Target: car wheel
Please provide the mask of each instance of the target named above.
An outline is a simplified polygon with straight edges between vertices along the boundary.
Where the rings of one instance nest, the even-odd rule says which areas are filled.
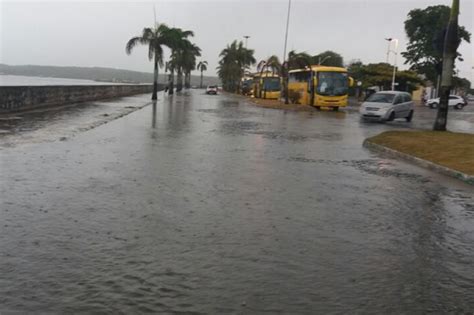
[[[318,111],[322,110],[321,109],[321,107],[319,106],[315,106]]]
[[[413,110],[411,110],[409,114],[406,118],[407,123],[408,122],[411,122],[413,115]]]
[[[430,106],[430,108],[434,108],[433,109],[438,107],[438,103],[431,103]]]
[[[339,107],[333,107],[332,110],[337,112],[339,109]]]
[[[464,105],[462,104],[458,104],[454,106],[455,108],[456,109],[460,109],[458,110],[463,109]]]
[[[395,118],[395,112],[392,111],[388,119],[386,120],[389,121],[393,121]]]

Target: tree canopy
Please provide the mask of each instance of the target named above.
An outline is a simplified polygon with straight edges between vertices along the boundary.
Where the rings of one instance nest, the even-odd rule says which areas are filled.
[[[312,64],[316,64],[317,65],[320,63],[325,66],[343,67],[344,65],[343,61],[343,57],[339,54],[333,51],[328,50],[321,53],[313,56],[312,59]]]
[[[238,42],[235,39],[231,44],[221,51],[219,65],[217,68],[219,77],[223,84],[224,89],[228,91],[237,91],[240,81],[244,74],[247,67],[256,63],[254,56],[254,50],[245,48],[242,41]]]
[[[391,87],[393,71],[393,66],[386,63],[378,63],[365,65],[359,61],[355,61],[349,65],[348,70],[349,74],[357,81],[362,81],[362,88],[367,88],[373,86],[378,86],[385,90],[389,90]],[[416,89],[417,85],[423,84],[423,81],[416,72],[410,70],[396,71],[396,81],[398,84],[396,88],[398,90],[411,92]]]
[[[417,9],[411,10],[405,23],[405,30],[409,41],[406,51],[401,53],[406,60],[405,63],[410,65],[412,70],[425,75],[429,81],[436,82],[437,76],[441,73],[444,37],[450,14],[450,7],[443,5],[437,5],[435,6],[430,6],[424,9]],[[464,27],[459,26],[458,30],[459,38],[459,42],[463,41],[470,42],[470,34]],[[458,52],[458,58],[462,57]]]

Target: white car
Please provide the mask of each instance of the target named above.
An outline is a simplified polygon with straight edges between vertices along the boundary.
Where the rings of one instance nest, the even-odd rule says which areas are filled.
[[[468,104],[467,103],[461,96],[454,95],[450,95],[449,98],[448,106],[454,106],[455,109],[461,109]],[[440,98],[434,98],[436,99],[431,99],[426,102],[426,105],[430,107],[431,108],[436,108],[438,107],[440,102]]]
[[[216,86],[207,86],[206,90],[206,94],[210,94],[217,95],[218,89],[218,87]]]
[[[405,118],[408,123],[412,120],[414,109],[414,105],[409,93],[397,91],[381,91],[371,95],[365,100],[361,106],[360,111],[361,118],[368,120],[389,121],[399,118]]]

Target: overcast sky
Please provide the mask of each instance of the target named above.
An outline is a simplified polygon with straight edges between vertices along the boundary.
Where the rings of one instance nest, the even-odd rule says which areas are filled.
[[[257,61],[274,54],[283,56],[284,34],[288,0],[225,0],[203,1],[198,0],[150,1],[135,2],[127,1],[29,1],[10,1],[0,0],[0,63],[15,65],[29,64],[69,66],[99,66],[152,72],[152,63],[148,61],[146,48],[137,49],[128,57],[123,50],[128,39],[141,33],[142,27],[154,25],[154,5],[158,22],[195,31],[195,44],[202,48],[202,59],[209,61],[209,75],[214,75],[219,52],[234,39],[243,39],[243,35],[249,35],[248,47],[254,49]],[[288,48],[315,54],[327,50],[333,50],[341,54],[346,62],[357,58],[365,63],[385,61],[387,45],[385,37],[400,38],[400,51],[405,50],[406,40],[403,24],[410,10],[436,4],[450,4],[450,0],[292,0]],[[463,54],[465,61],[458,64],[460,75],[473,80],[474,45],[463,43],[459,50]],[[473,33],[474,6],[472,0],[461,0],[460,24]],[[399,64],[404,62],[400,57]]]

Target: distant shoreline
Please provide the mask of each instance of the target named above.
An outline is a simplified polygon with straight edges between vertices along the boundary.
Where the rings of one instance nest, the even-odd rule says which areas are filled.
[[[82,67],[60,66],[19,65],[14,65],[0,64],[0,73],[3,75],[22,76],[43,78],[60,79],[85,80],[92,82],[103,82],[113,84],[151,84],[153,81],[153,73],[135,71],[101,67]],[[203,85],[213,85],[220,84],[220,81],[217,77],[203,76]],[[200,82],[200,74],[196,70],[191,77],[191,84],[198,86]],[[159,74],[158,83],[163,83],[167,82],[167,76],[163,72]]]

